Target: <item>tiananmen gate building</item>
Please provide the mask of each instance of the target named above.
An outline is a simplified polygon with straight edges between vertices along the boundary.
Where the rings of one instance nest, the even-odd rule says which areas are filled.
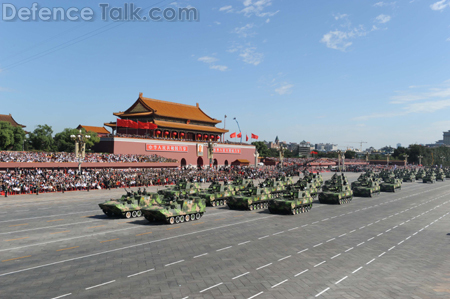
[[[177,159],[180,166],[189,165],[196,165],[201,166],[209,164],[207,142],[215,143],[213,158],[213,165],[218,166],[255,164],[255,146],[249,144],[222,142],[224,135],[228,130],[216,127],[221,121],[211,117],[201,110],[197,102],[196,106],[145,98],[141,92],[138,99],[124,112],[112,113],[118,118],[116,122],[105,123],[104,125],[112,129],[113,134],[101,137],[100,143],[96,147],[96,151],[118,154],[136,154],[143,155],[156,154],[168,158]]]

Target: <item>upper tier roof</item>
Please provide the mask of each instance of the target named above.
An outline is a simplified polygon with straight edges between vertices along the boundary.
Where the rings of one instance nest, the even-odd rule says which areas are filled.
[[[87,131],[86,132],[92,131],[90,132],[94,132],[98,134],[110,134],[110,133],[106,128],[102,127],[90,126],[80,125],[76,128],[79,129],[83,128]]]
[[[20,124],[15,121],[11,115],[12,114],[7,115],[4,115],[0,114],[0,121],[9,122],[12,126],[16,127],[21,126],[19,127],[25,128],[26,126]]]
[[[113,114],[117,116],[122,117],[145,116],[149,112],[153,113],[158,116],[168,117],[178,119],[198,121],[217,124],[222,121],[212,118],[202,111],[199,107],[198,102],[196,106],[165,101],[143,97],[141,92],[138,99],[127,111]]]

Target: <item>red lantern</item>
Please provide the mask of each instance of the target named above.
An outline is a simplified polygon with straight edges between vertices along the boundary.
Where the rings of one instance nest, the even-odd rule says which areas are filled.
[[[198,137],[201,137],[201,134],[198,134]]]
[[[165,135],[168,135],[170,133],[167,131],[166,130]]]
[[[215,136],[213,135],[209,136],[212,138],[210,139],[214,139]]]
[[[181,132],[181,136],[184,136],[186,134],[182,133]]]
[[[159,134],[162,132],[158,130],[157,129],[156,133]]]
[[[203,136],[206,138],[209,136],[206,134]]]
[[[173,135],[176,136],[177,134],[177,132],[173,132]]]

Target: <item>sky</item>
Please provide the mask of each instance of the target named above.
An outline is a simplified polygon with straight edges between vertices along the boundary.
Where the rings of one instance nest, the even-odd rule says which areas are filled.
[[[227,115],[226,126],[230,133],[238,131],[235,116],[243,133],[259,135],[259,140],[273,141],[275,137],[288,142],[334,143],[341,147],[360,148],[359,141],[367,142],[362,148],[429,143],[442,139],[442,133],[450,128],[450,0],[433,1],[417,0],[397,1],[325,0],[245,0],[211,1],[200,0],[158,1],[144,0],[132,2],[136,7],[143,7],[143,16],[151,7],[170,8],[195,8],[199,14],[197,21],[124,21],[102,20],[99,3],[107,3],[112,7],[123,7],[125,1],[38,1],[38,7],[91,8],[94,14],[90,21],[5,20],[3,16],[0,25],[0,114],[10,114],[30,132],[39,124],[51,125],[55,133],[80,125],[100,126],[115,119],[112,113],[125,110],[135,102],[141,91],[145,97],[194,105],[199,102],[201,109],[214,118],[221,120]],[[15,8],[31,8],[33,1],[14,1]]]

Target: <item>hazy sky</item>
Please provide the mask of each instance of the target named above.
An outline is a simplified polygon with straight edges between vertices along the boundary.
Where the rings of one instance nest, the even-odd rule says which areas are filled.
[[[277,134],[281,140],[296,142],[304,140],[314,143],[329,142],[358,147],[357,141],[368,141],[363,147],[418,143],[430,143],[442,138],[442,132],[450,129],[450,0],[435,1],[415,0],[384,2],[355,0],[351,1],[236,0],[226,1],[133,1],[139,7],[195,7],[201,16],[196,22],[106,22],[101,20],[99,2],[91,1],[58,1],[62,7],[91,7],[95,13],[94,20],[89,22],[51,21],[1,21],[0,26],[0,114],[10,113],[30,131],[38,124],[50,124],[56,133],[67,127],[75,127],[79,124],[98,126],[115,119],[112,113],[127,109],[142,91],[146,97],[195,105],[198,101],[203,110],[215,118],[223,120],[224,114],[228,116],[226,126],[232,133],[238,129],[233,117],[237,118],[244,134],[256,133],[263,140],[274,140]],[[15,7],[31,7],[33,1],[14,1]],[[40,7],[55,7],[55,1],[38,1]],[[122,6],[125,1],[110,1],[110,6]]]

